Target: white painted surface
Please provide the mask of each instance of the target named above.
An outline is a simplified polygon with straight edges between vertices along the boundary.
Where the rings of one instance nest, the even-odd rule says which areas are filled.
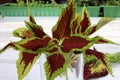
[[[0,48],[4,47],[3,46],[11,41],[16,41],[19,39],[12,36],[12,31],[17,28],[20,27],[25,27],[24,20],[28,20],[28,18],[26,17],[5,17],[4,19],[0,19]],[[4,53],[0,55],[0,80],[17,80],[17,72],[15,64],[15,61],[18,57],[18,52],[13,50],[14,49],[10,49],[4,52]],[[99,35],[104,37],[108,39],[110,39],[116,42],[120,43],[120,18],[115,19],[117,20],[112,21],[106,25],[101,29],[91,36]],[[50,35],[51,37],[51,29],[55,24],[58,18],[59,17],[37,17],[34,19],[36,19],[38,24],[42,25],[46,33]],[[43,69],[43,66],[40,66],[40,63],[43,64],[43,62],[40,62],[44,59],[43,55],[37,62],[28,75],[24,80],[44,80],[39,77],[45,77],[40,75],[44,74],[40,72],[40,69]],[[114,53],[115,52],[120,51],[120,47],[115,45],[109,45],[103,44],[101,45],[95,45],[99,51]],[[107,76],[103,78],[98,79],[100,80],[119,80],[120,78],[119,73],[120,75],[120,64],[112,64],[113,73],[115,77],[113,77],[110,75]],[[93,17],[95,18],[91,18],[92,22],[92,24],[96,24],[100,18]],[[96,80],[98,80],[97,78]]]

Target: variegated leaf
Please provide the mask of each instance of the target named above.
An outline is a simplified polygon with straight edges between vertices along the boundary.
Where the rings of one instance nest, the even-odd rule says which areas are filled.
[[[89,62],[84,65],[84,79],[87,80],[97,78],[103,77],[107,75],[108,73],[108,71],[104,64],[99,60],[94,61],[90,62]]]
[[[33,15],[32,14],[31,10],[30,9],[29,7],[28,10],[29,21],[35,24],[36,24],[36,22]]]
[[[19,28],[13,31],[13,35],[16,37],[24,38],[28,38],[32,37],[32,35],[29,30],[25,29],[27,28],[21,27],[23,28]]]
[[[58,53],[51,55],[47,57],[47,62],[44,64],[47,78],[46,80],[53,80],[58,76],[65,72],[66,68],[67,69],[66,65],[66,61],[63,55]]]
[[[42,27],[36,24],[29,22],[25,21],[26,26],[28,29],[29,31],[30,29],[30,33],[31,32],[33,36],[37,37],[42,38],[47,34],[44,32]]]
[[[108,18],[104,17],[105,18],[101,18],[98,23],[94,26],[93,26],[88,29],[90,31],[88,31],[90,36],[90,34],[92,34],[98,30],[111,21],[115,19],[111,18]]]
[[[81,32],[80,29],[81,31],[80,27],[81,28],[78,21],[81,16],[79,15],[81,14],[76,14],[76,16],[74,20],[72,21],[71,26],[71,32],[72,30],[71,34],[77,34]]]
[[[68,52],[72,50],[76,52],[77,51],[84,51],[89,48],[96,42],[99,40],[96,38],[97,39],[93,38],[94,39],[88,38],[89,37],[82,35],[78,34],[73,36],[72,36],[68,38],[65,38],[62,43],[62,47],[61,48],[63,52]]]
[[[112,70],[110,66],[110,63],[107,56],[103,53],[95,50],[87,49],[86,52],[87,55],[92,55],[96,57],[98,59],[102,61],[102,62],[106,67],[111,74],[112,76]]]
[[[75,10],[74,5],[74,0],[70,0],[67,7],[65,7],[67,8],[63,10],[62,14],[61,14],[57,23],[52,29],[52,33],[54,38],[61,39],[64,37],[69,37],[71,33],[70,25],[73,17],[74,17]]]
[[[97,44],[102,43],[114,44],[119,45],[119,44],[110,40],[104,38],[100,36],[97,36],[93,38],[98,38],[99,39],[98,42],[95,43],[99,43]]]
[[[18,75],[18,80],[23,80],[24,77],[28,74],[32,67],[35,63],[36,61],[40,56],[40,54],[36,54],[25,52],[20,52],[18,60],[16,62],[17,71]]]
[[[14,42],[10,42],[12,43],[9,43],[4,47],[0,50],[0,54],[5,51],[5,50],[9,48],[13,48],[17,50],[18,49],[14,44]]]
[[[26,51],[30,50],[31,51],[36,51],[40,48],[44,48],[47,47],[48,43],[49,42],[51,38],[50,37],[46,37],[42,39],[40,38],[35,38],[23,39],[19,41],[14,43],[15,45],[19,50]]]
[[[82,10],[82,14],[80,18],[80,23],[81,29],[81,33],[85,34],[86,29],[89,27],[90,27],[91,23],[89,17],[87,10],[88,9],[84,6]]]

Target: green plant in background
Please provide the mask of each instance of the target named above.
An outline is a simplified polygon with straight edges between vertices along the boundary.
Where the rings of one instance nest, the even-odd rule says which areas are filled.
[[[102,18],[95,26],[91,25],[90,19],[87,10],[85,6],[84,6],[82,11],[81,14],[79,14],[75,13],[75,7],[74,0],[70,0],[68,3],[66,8],[62,10],[61,14],[55,26],[53,26],[52,31],[52,37],[51,37],[45,33],[42,27],[43,26],[38,25],[35,20],[30,11],[29,9],[29,21],[25,21],[25,27],[20,28],[16,29],[13,33],[14,36],[17,37],[21,38],[19,41],[7,43],[9,44],[0,50],[0,53],[4,52],[7,49],[12,47],[14,49],[19,51],[19,57],[17,61],[16,62],[17,71],[18,75],[18,80],[23,80],[23,79],[29,72],[36,61],[41,55],[41,54],[45,54],[46,56],[46,61],[44,65],[44,67],[46,75],[46,79],[49,80],[53,80],[58,76],[64,75],[66,76],[66,80],[68,80],[67,73],[68,68],[73,69],[74,67],[72,66],[75,61],[79,58],[79,54],[84,54],[85,62],[84,73],[84,79],[88,79],[97,77],[98,78],[104,76],[108,74],[109,71],[112,76],[112,70],[110,64],[110,58],[116,56],[116,55],[111,56],[98,51],[95,49],[90,49],[90,47],[97,43],[117,44],[116,43],[98,36],[90,38],[90,35],[94,33],[94,32],[98,30],[113,19],[107,18]],[[85,72],[89,71],[89,74]],[[104,72],[104,75],[100,74]]]
[[[30,5],[30,6],[34,6],[35,5],[39,3],[35,0],[31,0]],[[42,0],[40,0],[40,1],[41,1]]]
[[[76,7],[77,6],[82,6],[82,2],[81,1],[83,0],[75,0]]]
[[[98,6],[99,5],[99,1],[97,0],[75,0],[75,4],[78,6],[80,6],[80,7],[85,5],[86,6]]]
[[[22,0],[16,0],[18,4],[18,6],[24,6],[24,1]]]
[[[75,0],[75,4],[78,6],[84,6],[82,5],[91,6],[96,6],[103,5],[107,5],[120,6],[120,0],[107,0],[99,2],[99,0]]]
[[[38,4],[47,4],[51,3],[51,0],[28,0],[29,4],[29,6],[38,6]],[[19,7],[20,5],[22,7],[23,6],[27,6],[27,0],[26,1],[24,0],[16,0],[16,1]]]
[[[110,5],[115,6],[120,6],[120,0],[106,0],[105,5],[110,6]]]

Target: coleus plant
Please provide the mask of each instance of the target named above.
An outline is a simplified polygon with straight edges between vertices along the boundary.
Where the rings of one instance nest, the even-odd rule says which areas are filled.
[[[84,6],[81,13],[75,13],[75,9],[74,0],[70,0],[68,3],[67,7],[62,11],[60,16],[55,26],[53,26],[52,31],[52,37],[46,34],[41,26],[37,24],[29,9],[29,21],[25,21],[25,23],[26,27],[19,28],[14,31],[13,34],[15,37],[19,37],[22,39],[20,40],[15,42],[11,42],[6,45],[5,47],[0,50],[0,53],[4,52],[7,49],[11,47],[15,49],[15,50],[19,50],[19,57],[17,61],[16,60],[16,64],[18,75],[18,80],[22,80],[29,72],[36,61],[40,56],[41,54],[45,54],[47,59],[44,65],[44,67],[46,74],[46,79],[49,80],[54,80],[56,77],[66,73],[68,68],[71,68],[73,63],[80,57],[75,57],[78,56],[80,54],[84,53],[86,59],[84,70],[84,79],[96,78],[95,77],[97,76],[94,76],[95,74],[104,73],[104,75],[98,75],[97,77],[105,76],[108,72],[109,71],[112,75],[112,70],[107,56],[101,52],[99,52],[93,49],[93,50],[89,48],[92,46],[96,43],[106,43],[117,44],[109,40],[103,38],[99,36],[93,37],[91,39],[90,35],[94,33],[94,32],[98,30],[107,23],[113,19],[106,18],[102,18],[95,26],[92,26],[90,20],[86,7]],[[86,60],[89,58],[90,58],[90,60]],[[89,57],[92,56],[92,58]],[[93,64],[94,66],[94,67],[92,66]],[[85,72],[89,71],[88,72],[88,73]],[[94,65],[96,64],[97,66]],[[103,67],[98,67],[101,66]],[[94,59],[94,63],[93,61]],[[66,79],[67,80],[67,76]]]

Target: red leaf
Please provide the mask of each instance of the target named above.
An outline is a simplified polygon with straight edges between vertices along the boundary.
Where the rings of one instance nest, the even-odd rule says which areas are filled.
[[[84,33],[86,29],[90,26],[90,22],[88,14],[86,7],[83,7],[83,9],[82,14],[83,18],[80,23],[80,24],[82,28],[81,32]]]
[[[94,78],[97,78],[105,76],[109,73],[108,72],[106,68],[107,67],[105,67],[101,64],[100,64],[93,62],[88,62],[90,63],[86,63],[84,66],[84,79],[87,80]],[[97,68],[101,68],[102,69],[98,69],[101,71],[97,71]],[[102,65],[102,66],[101,67],[101,65]]]
[[[64,63],[65,65],[65,60],[63,56],[64,55],[58,54],[54,54],[52,55],[47,58],[48,62],[50,65],[50,72],[51,70],[50,74],[51,73],[50,75],[51,77],[53,73],[61,68],[63,68]]]
[[[91,34],[97,31],[98,30],[111,21],[115,19],[109,18],[103,17],[105,18],[101,18],[97,24],[94,26],[89,28],[91,29],[91,30],[89,34]]]
[[[11,47],[15,49],[18,49],[14,44],[13,42],[9,43],[5,46],[5,47],[0,50],[0,53],[4,52],[7,48]]]
[[[69,4],[68,5],[68,6],[62,13],[57,23],[53,28],[52,30],[53,34],[53,37],[59,39],[63,38],[64,37],[69,37],[71,33],[70,24],[74,15],[75,12],[74,5],[73,1],[71,0]]]
[[[38,38],[35,38],[30,40],[25,43],[19,43],[17,44],[28,50],[36,51],[37,49],[46,47],[47,46],[49,41],[50,41],[50,37],[46,37],[42,39]],[[22,42],[22,41],[21,40],[21,42]]]
[[[81,32],[79,31],[80,29],[78,28],[80,28],[78,21],[78,20],[80,16],[77,16],[72,22],[72,34],[75,34]],[[77,31],[76,29],[77,27]],[[78,26],[79,26],[79,27],[78,27]]]
[[[31,13],[30,13],[29,17],[29,21],[35,24],[36,24],[35,20]]]
[[[83,38],[75,36],[71,36],[73,37],[67,38],[65,39],[62,44],[63,48],[62,46],[62,51],[67,52],[68,52],[73,49],[77,49],[75,48],[80,49],[86,46],[90,41],[87,40]]]
[[[21,80],[26,76],[31,69],[34,64],[36,61],[40,56],[40,54],[36,54],[25,52],[21,52],[19,55],[19,57],[16,63],[17,66],[18,78]]]
[[[104,65],[108,65],[107,64],[105,60],[105,55],[102,53],[95,50],[87,49],[86,52],[86,54],[90,55],[94,55],[95,56],[102,61]]]
[[[100,38],[101,39],[97,42],[100,43],[107,43],[111,42],[99,36],[94,37],[96,38]]]
[[[98,60],[99,60],[105,65],[107,69],[110,73],[112,76],[112,71],[108,57],[103,53],[99,52],[95,50],[87,49],[86,52],[86,54],[95,56]]]
[[[20,64],[23,62],[24,62],[24,67],[23,74],[26,68],[27,68],[28,64],[32,63],[35,57],[39,55],[37,54],[33,54],[25,52],[20,53],[22,54],[22,58]]]
[[[117,44],[118,46],[118,44],[110,40],[104,38],[100,36],[96,36],[93,38],[97,38],[100,39],[96,42],[99,43],[104,43],[113,44]]]
[[[32,14],[32,13],[29,7],[28,6],[28,11],[29,21],[35,24],[36,24],[36,22],[33,15]]]
[[[96,26],[90,27],[90,29],[89,28],[90,31],[89,34],[91,34],[94,33],[96,31]],[[91,30],[90,29],[91,29]]]
[[[37,37],[43,38],[46,34],[43,30],[42,27],[36,24],[29,22],[25,21],[25,23],[28,28],[33,35]]]

